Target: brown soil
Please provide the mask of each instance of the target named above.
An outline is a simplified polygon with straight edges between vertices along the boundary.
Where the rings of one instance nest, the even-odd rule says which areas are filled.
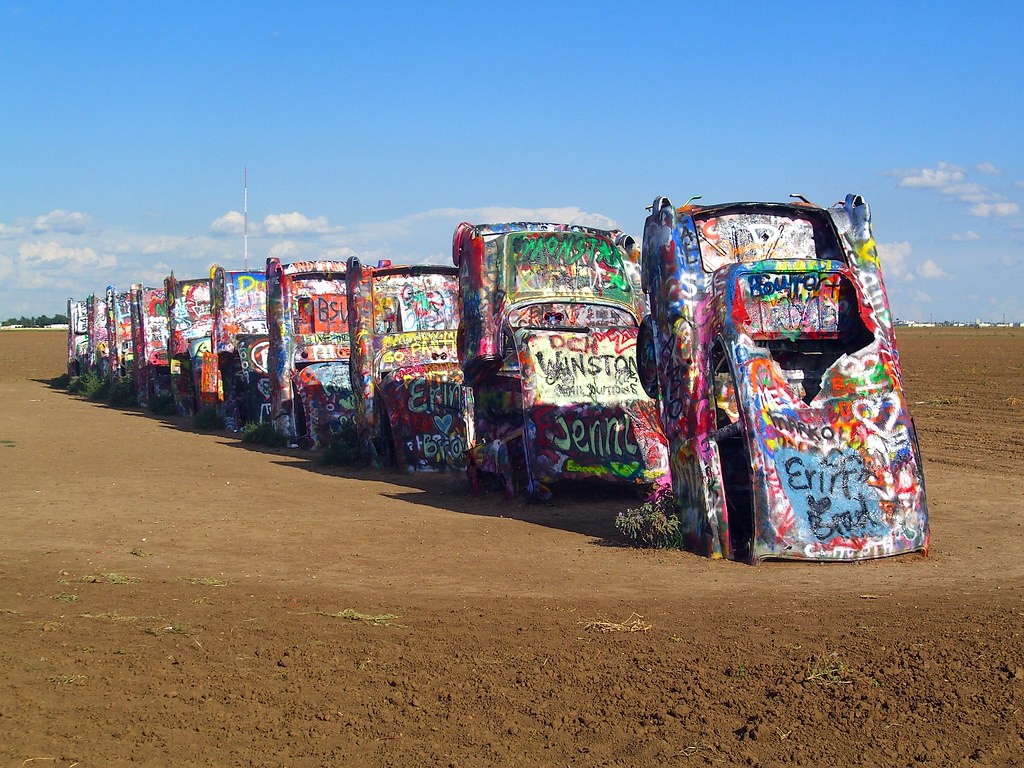
[[[605,490],[565,489],[555,503],[540,507],[465,494],[462,478],[323,469],[308,453],[248,448],[232,435],[197,432],[190,422],[95,404],[51,388],[43,381],[63,372],[65,336],[59,332],[0,332],[0,766],[232,765],[289,766],[1024,765],[1024,443],[1024,331],[931,329],[900,332],[906,381],[925,457],[933,536],[931,554],[849,565],[769,564],[752,567],[670,551],[644,551],[624,546],[613,525],[614,512],[637,503],[633,495]]]

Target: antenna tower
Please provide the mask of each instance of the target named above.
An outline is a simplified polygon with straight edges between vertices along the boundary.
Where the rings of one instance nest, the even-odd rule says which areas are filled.
[[[247,165],[244,168],[244,179],[243,183],[244,193],[244,258],[245,270],[248,271],[248,245],[247,247],[248,230],[247,221],[248,223],[247,206]]]

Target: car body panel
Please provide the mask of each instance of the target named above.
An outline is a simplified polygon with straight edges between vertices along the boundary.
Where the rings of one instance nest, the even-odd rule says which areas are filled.
[[[348,263],[350,330],[353,340],[352,375],[356,406],[356,428],[364,451],[376,465],[393,464],[407,472],[465,469],[464,393],[456,349],[457,305],[457,275],[453,267],[419,266],[363,265],[353,258]]]
[[[657,392],[662,423],[671,447],[672,483],[687,547],[701,554],[753,561],[764,559],[859,560],[928,549],[929,533],[922,464],[902,384],[899,360],[867,206],[860,197],[848,196],[845,202],[827,210],[805,203],[751,203],[675,208],[664,198],[656,199],[644,231],[643,276],[652,311],[641,331],[640,373],[648,392]]]
[[[136,401],[139,405],[150,407],[159,398],[171,395],[170,369],[168,351],[169,329],[165,288],[150,288],[136,283],[130,291],[130,305],[133,345],[133,365]]]
[[[261,339],[269,344],[267,328],[266,272],[243,270],[228,270],[216,265],[211,270],[212,333],[211,340],[211,355],[204,360],[203,395],[206,400],[215,404],[228,429],[239,430],[248,422],[260,422],[269,411],[269,400],[263,394],[269,395],[269,382],[265,383],[266,369],[253,365],[251,353],[258,352]]]
[[[272,257],[267,259],[266,276],[268,336],[267,370],[269,381],[271,420],[277,430],[286,435],[290,442],[316,448],[325,446],[344,424],[354,420],[350,367],[351,348],[348,326],[346,263],[339,261],[306,261],[284,264]]]
[[[641,389],[636,366],[637,327],[646,309],[631,238],[615,243],[621,233],[573,225],[533,223],[460,224],[453,239],[453,259],[458,266],[461,309],[458,356],[472,393],[472,425],[469,449],[471,469],[500,476],[508,494],[522,488],[535,499],[550,496],[549,484],[565,479],[593,479],[644,484],[660,481],[667,472],[666,444],[657,420],[655,404]]]
[[[172,388],[176,409],[180,415],[190,415],[196,412],[202,401],[202,376],[204,355],[211,355],[211,339],[213,320],[211,293],[211,282],[209,278],[177,280],[172,273],[165,281],[169,331],[168,350]]]

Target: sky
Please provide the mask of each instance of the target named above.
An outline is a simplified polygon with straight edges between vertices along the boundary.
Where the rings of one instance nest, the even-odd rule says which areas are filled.
[[[398,4],[339,2],[0,2],[0,318],[65,313],[67,299],[164,279],[206,276],[210,266],[263,269],[268,255],[287,261],[355,256],[368,263],[449,263],[452,232],[460,221],[545,220],[619,228],[640,237],[651,200],[663,195],[680,204],[699,194],[703,203],[786,199],[794,192],[826,207],[854,192],[868,200],[893,314],[902,320],[1024,321],[1024,2],[983,2],[949,8],[940,3],[684,3],[414,2]]]

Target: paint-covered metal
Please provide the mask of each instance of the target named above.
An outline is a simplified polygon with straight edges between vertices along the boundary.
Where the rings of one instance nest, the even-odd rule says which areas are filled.
[[[266,366],[269,378],[271,420],[276,428],[293,442],[301,442],[313,448],[326,445],[343,424],[354,420],[355,404],[351,387],[346,262],[323,260],[283,264],[272,256],[266,263],[267,314],[269,343]]]
[[[550,496],[549,484],[564,479],[590,479],[645,484],[663,480],[667,471],[666,442],[659,425],[654,401],[641,389],[637,369],[636,345],[638,326],[647,306],[639,284],[638,252],[632,239],[620,232],[554,223],[463,224],[458,227],[453,238],[453,259],[459,270],[460,321],[458,354],[471,394],[472,411],[468,458],[472,478],[479,471],[501,476],[509,494],[522,485],[533,498]]]
[[[258,422],[269,416],[269,383],[266,379],[266,367],[252,365],[253,354],[259,354],[260,344],[264,341],[263,359],[270,341],[267,331],[266,273],[245,270],[231,271],[215,265],[211,270],[212,331],[210,356],[205,359],[202,394],[207,401],[214,403],[222,414],[228,429],[240,429],[246,422]]]
[[[173,394],[177,411],[182,415],[194,414],[201,404],[203,360],[205,356],[211,354],[212,315],[211,278],[177,280],[172,273],[165,281],[169,329],[168,349]]]
[[[133,345],[130,308],[130,294],[126,291],[118,292],[114,286],[108,286],[106,290],[107,324],[110,343],[110,374],[112,378],[120,378],[131,375],[133,364]]]
[[[149,407],[159,398],[171,395],[171,387],[168,348],[169,329],[166,297],[164,288],[150,288],[136,283],[130,290],[130,311],[133,345],[133,370],[136,400],[139,405]]]
[[[657,395],[662,422],[670,444],[672,486],[687,547],[700,554],[754,562],[767,558],[855,560],[928,550],[929,530],[922,464],[915,431],[902,386],[898,352],[867,204],[852,194],[828,210],[803,202],[673,206],[667,198],[656,198],[643,235],[643,278],[652,311],[640,330],[640,369],[645,389]]]
[[[67,305],[67,315],[69,320],[68,335],[68,374],[72,376],[80,375],[88,369],[89,337],[88,302],[84,300],[76,300],[69,297]]]
[[[86,299],[88,334],[87,361],[88,369],[93,372],[105,377],[109,375],[110,335],[105,296],[101,298],[93,294]]]
[[[348,263],[350,333],[352,338],[352,384],[356,405],[356,427],[364,451],[376,465],[393,464],[407,471],[464,469],[466,442],[462,374],[457,361],[456,343],[457,313],[457,270],[452,267],[379,265],[371,268],[352,257]]]

